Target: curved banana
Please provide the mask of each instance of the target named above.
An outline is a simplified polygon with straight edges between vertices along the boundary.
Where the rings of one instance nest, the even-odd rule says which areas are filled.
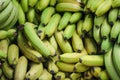
[[[0,12],[6,8],[11,1],[12,0],[1,0],[0,3]]]
[[[93,76],[97,78],[99,73],[102,71],[102,68],[98,66],[93,67],[95,66],[91,67],[90,71]]]
[[[119,0],[115,0],[112,2],[112,6],[113,8],[120,7],[120,4],[119,6],[120,2]]]
[[[34,8],[30,8],[27,13],[27,19],[29,22],[33,22],[35,17],[35,9]]]
[[[100,72],[98,76],[98,79],[103,80],[109,80],[110,78],[106,70],[104,70]]]
[[[29,9],[28,2],[29,4],[28,0],[20,0],[20,3],[24,12],[28,12]]]
[[[64,80],[65,78],[65,73],[60,71],[58,72],[54,75],[54,78],[57,80]]]
[[[79,78],[81,75],[81,73],[74,73],[74,72],[70,74],[70,79],[75,80],[79,79]]]

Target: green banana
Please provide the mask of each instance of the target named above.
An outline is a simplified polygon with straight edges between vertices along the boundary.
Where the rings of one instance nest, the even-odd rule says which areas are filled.
[[[86,3],[86,7],[89,11],[90,9],[90,8],[92,5],[94,1],[95,0],[88,0],[87,5]]]
[[[58,32],[59,31],[55,32],[55,38],[59,46],[62,51],[62,52],[66,53],[73,52],[71,44],[70,45],[69,41],[65,41],[63,37],[63,32],[62,31]]]
[[[8,53],[7,51],[8,58],[7,56],[8,60],[8,62],[11,66],[15,67],[16,63],[17,64],[19,57],[19,47],[15,44],[11,44],[8,49]]]
[[[74,51],[77,52],[81,52],[82,51],[84,47],[83,42],[82,40],[76,32],[76,30],[73,34],[72,39],[72,46]]]
[[[37,10],[38,9],[40,11],[41,11],[46,8],[49,4],[50,0],[39,0],[35,6]]]
[[[82,9],[78,4],[72,3],[68,3],[62,2],[64,3],[60,3],[56,4],[56,11],[60,12],[67,11],[72,12],[83,11],[83,7]]]
[[[90,71],[93,76],[97,78],[99,73],[102,71],[102,68],[98,66],[94,66],[96,67],[91,67]]]
[[[79,73],[74,73],[74,72],[70,74],[70,79],[75,80],[80,79],[78,78],[82,75]]]
[[[61,54],[60,57],[60,61],[62,61],[66,63],[75,63],[79,62],[79,60],[80,56],[85,55],[87,54],[81,53],[63,53],[65,54]]]
[[[88,32],[92,29],[93,23],[93,18],[91,14],[87,14],[85,17],[82,28],[82,30],[84,34]]]
[[[117,19],[118,13],[119,10],[116,8],[112,9],[111,9],[108,14],[108,21],[111,26],[113,26]]]
[[[80,63],[84,64],[82,65],[91,66],[103,66],[104,65],[103,56],[104,55],[82,55],[84,56],[80,56]]]
[[[14,80],[24,80],[25,78],[25,77],[27,70],[28,60],[23,56],[22,55],[19,59],[17,64],[16,65],[14,75]]]
[[[24,12],[28,12],[29,9],[28,2],[29,4],[28,0],[20,0],[20,3]]]
[[[56,64],[58,66],[59,70],[66,72],[73,72],[74,70],[74,64],[67,63],[59,61],[57,61]]]
[[[80,12],[76,12],[74,13],[73,13],[69,21],[72,25],[73,24],[79,21],[82,17],[82,13]]]
[[[52,16],[55,12],[55,9],[52,7],[48,7],[46,8],[42,11],[40,19],[41,23],[41,24],[46,25],[48,24]]]
[[[107,19],[105,19],[101,27],[100,26],[101,30],[101,37],[102,39],[106,39],[109,35],[111,30],[111,26],[108,24]]]
[[[35,9],[34,8],[30,8],[27,13],[27,19],[29,22],[33,22],[35,17]]]
[[[107,12],[109,9],[110,11],[110,9],[112,5],[112,0],[106,0],[102,2],[98,7],[95,12],[95,13],[97,16],[101,16]]]
[[[106,70],[108,74],[112,80],[119,80],[120,79],[119,75],[118,75],[112,60],[112,53],[113,49],[110,49],[104,56],[104,58]]]
[[[33,49],[28,45],[26,40],[22,33],[19,32],[18,34],[17,41],[19,47],[24,56],[28,58],[30,60],[34,62],[39,63],[41,62],[42,56],[39,52]]]
[[[40,52],[42,55],[47,57],[50,56],[51,52],[50,54],[50,51],[44,44],[41,40],[40,38],[39,40],[39,38],[35,32],[33,26],[35,25],[33,23],[27,22],[24,24],[24,32],[27,37],[35,49],[39,51],[37,52]],[[34,37],[34,38],[33,39],[33,37]]]
[[[68,24],[70,19],[72,15],[72,13],[70,12],[64,12],[62,17],[60,21],[59,20],[58,28],[56,29],[60,30],[64,29]]]
[[[118,12],[117,19],[120,20],[120,9],[118,9]]]
[[[38,79],[41,80],[52,80],[52,76],[54,76],[48,72],[47,69],[44,68],[41,74]]]
[[[4,74],[8,79],[12,79],[13,78],[13,74],[14,70],[10,67],[7,61],[5,61],[2,66],[2,70]]]
[[[61,71],[57,72],[54,76],[56,80],[64,80],[65,78],[65,73]]]
[[[53,15],[50,20],[46,27],[45,32],[46,37],[50,37],[54,34],[57,29],[58,24],[61,18],[60,14],[57,13]]]
[[[108,52],[113,45],[113,43],[111,42],[109,37],[106,38],[108,39],[102,40],[101,47],[101,53],[105,53]]]
[[[10,29],[6,32],[8,32],[8,36],[7,34],[8,38],[9,38],[13,36],[16,36],[14,35],[18,32],[17,31],[16,29]]]
[[[91,68],[88,66],[86,66],[79,62],[77,62],[74,67],[74,72],[78,72],[79,73],[87,71],[87,70]]]
[[[98,76],[98,79],[103,80],[109,80],[110,78],[106,70],[104,70],[100,72]]]
[[[3,39],[7,38],[8,34],[8,31],[2,30],[0,30],[0,36],[1,34],[0,39],[0,40]]]
[[[113,8],[120,7],[120,4],[119,6],[120,2],[119,0],[115,0],[112,2],[112,6]]]
[[[1,0],[0,3],[0,12],[6,8],[9,4],[11,1],[12,0]]]
[[[64,29],[63,34],[63,38],[66,40],[68,40],[72,37],[75,30],[76,26],[75,24],[69,24],[71,25],[66,25],[68,26]]]
[[[7,54],[5,54],[1,49],[0,52],[0,59],[6,59],[7,58]]]
[[[0,77],[1,80],[6,80],[7,79],[4,74]]]
[[[111,29],[110,35],[110,39],[113,41],[115,41],[116,40],[118,35],[119,35],[120,29],[120,21],[116,21]]]
[[[92,80],[93,75],[91,74],[90,70],[88,70],[84,72],[83,75],[84,79],[87,80]]]
[[[50,6],[55,6],[55,3],[56,5],[57,0],[50,0]]]
[[[33,7],[37,4],[38,0],[28,0],[28,5],[31,7]]]
[[[116,41],[116,43],[120,45],[120,34],[119,32],[118,37]]]
[[[42,63],[36,64],[38,63],[32,63],[30,67],[30,68],[26,74],[26,77],[24,77],[28,80],[36,80],[38,77],[39,79],[39,77],[43,71],[43,64]]]

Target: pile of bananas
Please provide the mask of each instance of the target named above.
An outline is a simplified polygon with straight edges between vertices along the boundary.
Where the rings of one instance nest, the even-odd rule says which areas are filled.
[[[0,40],[0,80],[111,80],[120,80],[120,58],[119,60],[120,52],[120,0],[0,0]]]

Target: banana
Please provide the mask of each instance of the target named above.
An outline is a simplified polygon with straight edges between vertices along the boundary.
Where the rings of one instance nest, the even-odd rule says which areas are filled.
[[[78,72],[79,73],[87,71],[87,70],[91,68],[88,66],[86,66],[79,62],[77,62],[74,67],[74,72]]]
[[[65,41],[63,37],[63,32],[62,31],[58,32],[59,31],[55,32],[55,38],[59,46],[62,51],[62,52],[66,53],[73,52],[71,44],[70,45],[69,41]]]
[[[82,40],[76,32],[76,30],[73,34],[72,39],[72,46],[74,51],[77,52],[81,52],[82,51],[84,47],[83,42]]]
[[[43,42],[48,49],[50,50],[51,56],[55,56],[56,55],[56,51],[53,46],[52,46],[48,40],[43,40]]]
[[[10,29],[6,32],[8,32],[8,36],[7,34],[8,38],[15,36],[16,36],[17,30],[15,29]]]
[[[39,77],[43,71],[43,64],[42,63],[36,64],[38,63],[32,63],[30,67],[30,68],[26,74],[26,77],[24,77],[28,80],[36,80],[38,77],[39,79]]]
[[[50,54],[50,51],[44,44],[41,40],[40,38],[39,40],[39,38],[35,32],[33,26],[35,25],[33,23],[27,22],[24,24],[24,32],[26,36],[29,40],[35,49],[42,54],[42,55],[47,57],[50,56],[51,52]],[[34,38],[33,39],[33,37],[34,37]]]
[[[73,24],[79,21],[82,17],[82,13],[80,12],[76,12],[74,13],[73,13],[69,21],[72,25]]]
[[[15,44],[11,44],[8,48],[8,53],[7,51],[8,58],[7,56],[8,62],[12,67],[16,67],[14,66],[17,64],[19,57],[19,47]]]
[[[55,3],[56,5],[57,0],[50,0],[50,6],[55,6]]]
[[[119,0],[115,0],[112,2],[112,6],[113,8],[120,7],[120,4],[119,6],[120,2]]]
[[[26,40],[22,33],[19,32],[18,35],[17,39],[17,43],[20,49],[24,56],[28,58],[30,60],[34,62],[39,63],[41,62],[42,56],[39,52],[33,49],[28,45]]]
[[[101,48],[101,53],[105,53],[108,52],[113,45],[113,44],[110,40],[108,36],[107,39],[103,40],[102,39]]]
[[[116,43],[120,45],[120,34],[119,32],[118,37],[116,41]]]
[[[115,41],[117,38],[119,34],[120,30],[120,21],[116,21],[111,29],[110,35],[110,39],[113,41]]]
[[[54,76],[48,72],[47,69],[44,68],[41,74],[38,79],[39,80],[52,80],[52,76]]]
[[[25,77],[27,70],[28,60],[23,56],[22,55],[19,59],[17,64],[16,65],[14,75],[14,80],[24,80],[25,78]]]
[[[42,11],[40,19],[41,23],[41,24],[46,25],[47,25],[50,20],[52,16],[55,12],[55,11],[54,7],[48,7],[46,8]]]
[[[59,70],[66,72],[73,72],[74,70],[74,64],[67,63],[59,61],[57,61],[56,64],[58,66]]]
[[[78,78],[82,75],[79,73],[74,73],[74,72],[70,74],[70,79],[75,80],[80,79]]]
[[[5,54],[1,49],[0,52],[0,59],[6,59],[7,58],[7,54]]]
[[[60,30],[64,29],[68,24],[70,19],[72,15],[72,13],[70,12],[64,12],[62,17],[58,25],[58,28],[56,29]]]
[[[79,62],[79,60],[80,56],[85,55],[87,54],[81,53],[63,53],[65,54],[61,54],[60,57],[60,61],[62,61],[66,63],[75,63]]]
[[[1,40],[7,38],[8,34],[8,31],[2,30],[0,30],[0,36],[1,34],[0,39]]]
[[[6,8],[11,1],[12,0],[1,0],[0,3],[0,12]]]
[[[109,80],[110,78],[106,70],[104,70],[100,72],[98,76],[98,79],[103,80]]]
[[[29,8],[28,4],[28,0],[20,0],[20,3],[24,12],[28,12]]]
[[[13,74],[14,70],[10,67],[7,61],[5,61],[2,65],[2,70],[4,74],[8,79],[12,79],[13,78]]]
[[[4,74],[0,77],[0,80],[6,80],[7,79]]]
[[[13,3],[11,1],[6,8],[0,12],[0,23],[1,23],[7,20],[11,13],[13,8]]]
[[[61,71],[57,72],[54,76],[56,80],[64,80],[65,78],[65,73]]]
[[[92,29],[93,23],[93,18],[91,14],[87,14],[85,17],[82,28],[82,30],[84,34],[88,32]]]
[[[91,67],[90,71],[93,76],[97,78],[99,73],[102,71],[102,68],[98,66],[94,66],[96,67]]]
[[[120,78],[116,70],[112,60],[112,53],[113,49],[111,49],[104,55],[105,67],[108,74],[112,80],[119,80]]]
[[[97,54],[97,46],[95,42],[92,38],[88,37],[85,37],[84,42],[84,46],[88,54]]]
[[[70,78],[66,78],[63,80],[72,80]]]
[[[38,0],[28,0],[28,5],[31,7],[33,7],[37,4]]]
[[[111,30],[111,26],[108,24],[107,19],[105,19],[101,27],[101,37],[102,39],[106,39],[109,35]]]
[[[63,2],[64,3],[60,3],[56,4],[56,11],[60,12],[67,11],[72,12],[83,11],[83,7],[82,9],[78,4],[71,3],[67,3]]]
[[[87,80],[91,80],[93,76],[90,71],[91,70],[88,70],[84,72],[83,75],[84,79]]]
[[[57,13],[53,15],[50,20],[46,27],[45,32],[46,37],[50,37],[54,34],[57,29],[58,24],[61,18],[60,14]]]
[[[102,2],[98,7],[95,12],[95,13],[97,16],[101,16],[107,12],[109,9],[110,11],[110,9],[112,5],[112,0],[106,0]]]
[[[118,13],[119,10],[116,8],[112,9],[111,9],[108,14],[108,21],[111,26],[113,26],[117,19]]]
[[[53,46],[56,51],[57,51],[58,47],[58,45],[54,35],[52,35],[49,40],[50,44]]]
[[[86,7],[89,11],[90,9],[90,8],[94,2],[94,0],[88,0],[87,5],[86,3]]]
[[[113,46],[112,58],[115,69],[116,70],[118,75],[120,76],[119,70],[120,71],[119,63],[120,59],[118,58],[119,56],[118,52],[119,54],[120,51],[120,45],[119,45],[115,43],[114,48]]]
[[[82,65],[91,66],[104,66],[103,55],[82,55],[84,56],[80,56],[80,63],[84,64]]]
[[[41,11],[46,8],[49,4],[50,0],[39,0],[35,6],[37,10]]]
[[[66,40],[68,40],[72,37],[75,30],[76,26],[75,24],[69,24],[71,25],[66,25],[68,26],[64,29],[63,34],[63,38]]]
[[[35,17],[35,9],[34,8],[30,8],[27,13],[27,19],[29,22],[33,22]]]

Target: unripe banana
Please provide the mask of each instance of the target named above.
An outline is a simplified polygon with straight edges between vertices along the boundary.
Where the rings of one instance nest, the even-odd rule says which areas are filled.
[[[50,37],[54,34],[57,29],[58,24],[61,18],[60,14],[57,13],[53,15],[50,20],[46,27],[45,32],[46,37]]]
[[[70,79],[74,80],[78,80],[81,75],[80,73],[71,73],[70,75]]]
[[[33,22],[35,17],[35,9],[34,8],[30,8],[27,13],[27,19],[29,22]]]
[[[120,1],[118,0],[114,0],[112,3],[112,7],[115,8],[116,7],[120,7],[119,3],[120,5]]]
[[[10,67],[7,61],[5,61],[2,65],[2,70],[5,76],[9,79],[13,79],[13,74],[14,70]]]
[[[112,0],[104,0],[106,1],[102,2],[96,10],[95,14],[98,16],[102,16],[104,14],[109,10],[110,10],[110,9],[112,5]]]
[[[98,76],[98,79],[103,80],[109,80],[110,78],[106,70],[104,70],[100,72]]]
[[[120,20],[120,9],[118,9],[118,14],[117,19]]]
[[[72,12],[83,11],[83,7],[82,9],[78,4],[71,3],[67,3],[63,2],[65,3],[60,3],[56,4],[56,11],[60,12],[67,11]]]
[[[113,26],[117,19],[118,13],[118,9],[116,8],[112,9],[111,9],[108,14],[108,21],[111,26]]]
[[[66,72],[73,72],[74,70],[74,64],[66,63],[59,61],[57,61],[56,64],[58,66],[59,70]]]
[[[28,5],[31,7],[33,7],[37,4],[38,0],[28,0]]]
[[[91,80],[93,76],[90,71],[91,70],[88,70],[83,73],[84,77],[85,80],[88,80],[86,79]]]
[[[92,71],[90,71],[93,76],[97,78],[99,73],[102,71],[102,68],[97,66],[93,67],[92,66],[90,70]]]
[[[56,80],[64,80],[65,78],[65,73],[60,71],[58,72],[54,75],[54,76]]]
[[[16,34],[17,30],[15,29],[10,29],[6,32],[8,32],[8,36],[7,34],[8,38],[15,36],[16,36]]]
[[[71,44],[70,45],[69,41],[66,41],[64,40],[62,31],[60,32],[56,31],[58,32],[55,32],[55,38],[59,46],[62,51],[62,52],[67,53],[73,52]]]
[[[43,71],[43,64],[42,63],[36,64],[38,63],[32,63],[30,67],[30,68],[26,74],[26,77],[24,77],[28,80],[36,80],[38,77],[39,79],[39,77]]]
[[[79,73],[87,71],[89,68],[90,70],[90,67],[82,64],[83,63],[77,62],[74,67],[74,72],[79,72]]]
[[[66,40],[68,40],[72,37],[75,30],[76,26],[75,24],[70,24],[69,26],[68,24],[63,33],[63,38]]]
[[[86,6],[86,8],[90,10],[90,8],[92,5],[94,1],[95,0],[88,0]]]
[[[76,32],[76,30],[73,34],[72,39],[72,46],[74,51],[77,52],[81,52],[82,51],[84,47],[82,39],[80,38]]]
[[[70,12],[64,12],[62,17],[60,21],[57,29],[60,30],[64,29],[68,24],[69,21],[72,15],[72,13]]]
[[[1,0],[0,3],[0,12],[8,6],[8,4],[12,1],[10,0]]]
[[[0,80],[6,80],[7,79],[4,74],[0,77]]]
[[[14,79],[15,80],[24,80],[25,78],[25,74],[26,76],[28,62],[26,58],[23,56],[22,55],[19,59],[17,64],[15,68]]]
[[[49,4],[50,0],[39,0],[36,5],[36,7],[35,5],[36,9],[39,9],[37,10],[41,11],[46,8]]]
[[[80,56],[80,63],[84,64],[82,65],[91,66],[103,66],[104,65],[103,56],[104,55],[82,55],[84,56]]]
[[[52,16],[55,12],[55,9],[52,7],[48,7],[46,8],[42,11],[40,19],[41,23],[41,24],[46,25],[47,25],[50,20]]]
[[[0,40],[3,39],[7,38],[8,32],[4,30],[0,30],[0,36],[1,34],[0,39]]]
[[[57,0],[50,0],[50,6],[55,6],[55,3],[56,5]]]
[[[28,12],[29,9],[28,4],[28,0],[21,0],[20,2],[23,10],[24,12]]]
[[[8,58],[7,56],[8,60],[8,63],[13,67],[15,67],[18,61],[19,55],[19,49],[17,45],[15,44],[11,44],[8,49],[8,53],[7,51]]]
[[[39,40],[39,38],[35,32],[33,26],[35,25],[29,22],[26,22],[24,25],[24,32],[26,36],[26,38],[27,36],[29,40],[32,44],[35,49],[39,51],[37,52],[40,52],[42,55],[47,57],[50,56],[51,52],[50,54],[50,51],[44,44],[41,40],[40,38]],[[33,39],[33,37],[34,37],[34,38]]]
[[[101,27],[101,37],[102,39],[106,39],[109,35],[111,30],[111,26],[108,24],[107,19],[105,19]]]
[[[41,74],[38,79],[41,80],[52,80],[52,76],[54,76],[48,72],[47,69],[44,68]]]
[[[82,17],[82,13],[80,12],[77,12],[73,13],[69,21],[71,24],[78,22]]]
[[[0,52],[0,59],[6,59],[7,58],[7,54],[5,54],[1,49]]]

